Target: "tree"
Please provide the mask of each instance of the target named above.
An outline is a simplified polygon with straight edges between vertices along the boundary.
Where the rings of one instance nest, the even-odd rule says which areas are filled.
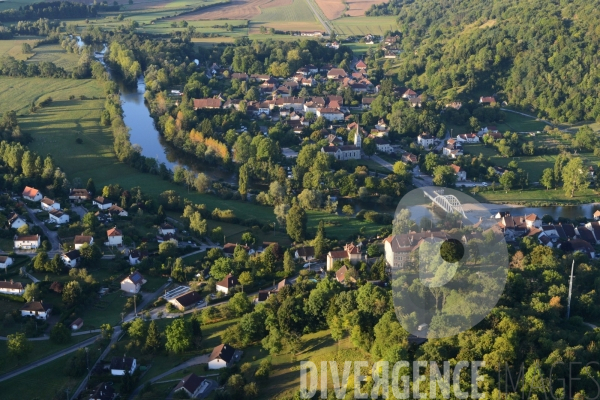
[[[30,44],[25,42],[23,43],[22,44],[22,53],[24,54],[28,54],[32,52],[32,48]]]
[[[242,292],[244,287],[244,286],[251,285],[253,282],[253,278],[250,272],[246,271],[245,271],[241,273],[238,278],[239,283],[242,285]]]
[[[33,347],[26,337],[24,332],[18,332],[14,334],[9,334],[7,337],[7,345],[8,351],[8,355],[19,362],[24,358],[32,351]]]
[[[90,245],[86,243],[81,246],[80,250],[82,266],[94,266],[102,257],[102,252],[99,247],[95,244]]]
[[[31,284],[27,284],[24,291],[23,298],[29,302],[34,301],[34,299],[36,299],[40,300],[41,298],[41,292],[39,288],[39,284],[37,283],[29,283]]]
[[[176,318],[165,330],[166,342],[165,347],[167,351],[174,353],[179,354],[189,349],[192,344],[192,332],[190,324],[182,318]]]
[[[160,255],[168,258],[169,257],[173,257],[177,254],[178,250],[178,246],[175,242],[168,240],[170,241],[165,241],[159,244],[159,253]]]
[[[234,295],[230,300],[228,304],[228,307],[235,316],[240,316],[250,311],[252,307],[252,304],[247,295],[243,292],[239,292]]]
[[[214,278],[219,281],[229,274],[233,269],[233,265],[232,260],[226,257],[223,257],[216,260],[210,270],[210,275]]]
[[[292,250],[287,250],[284,254],[283,266],[284,272],[286,277],[290,276],[294,273],[295,269],[294,257],[291,251]]]
[[[235,399],[240,399],[244,398],[244,380],[241,374],[234,374],[229,377],[225,386],[228,394],[229,394],[230,398]]]
[[[376,148],[376,144],[374,140],[369,138],[366,138],[363,142],[361,147],[363,152],[369,157],[375,154]]]
[[[86,189],[89,192],[93,195],[96,191],[96,188],[94,182],[92,178],[89,178],[87,182]]]
[[[343,214],[344,214],[349,217],[353,215],[354,214],[354,210],[352,206],[349,204],[347,204],[343,206],[342,209]]]
[[[315,258],[319,258],[324,255],[326,245],[325,240],[324,221],[320,220],[316,236],[313,241],[314,253]]]
[[[33,266],[36,271],[45,271],[46,269],[46,265],[47,265],[49,261],[48,256],[46,252],[39,252],[35,257]]]
[[[575,147],[584,150],[592,151],[598,146],[599,140],[596,134],[589,125],[585,125],[580,128],[576,134],[572,144],[574,148]]]
[[[301,242],[304,240],[306,232],[306,225],[307,219],[306,214],[303,208],[302,209],[299,205],[295,205],[291,207],[286,219],[286,229],[287,233],[293,240],[297,242]]]
[[[200,193],[206,193],[210,187],[210,179],[203,173],[199,173],[196,177],[194,181],[194,186],[196,190]]]
[[[562,170],[563,186],[565,193],[572,197],[579,191],[588,187],[587,171],[584,167],[581,158],[577,157],[571,159]]]
[[[82,224],[87,228],[91,230],[92,230],[96,229],[99,225],[99,221],[97,216],[92,212],[87,212],[82,219]]]
[[[456,176],[453,169],[449,166],[436,166],[433,171],[433,183],[438,186],[442,186],[446,187],[452,185],[456,182]]]
[[[542,178],[541,176],[540,181],[540,183],[548,190],[553,188],[555,184],[554,173],[553,169],[551,168],[547,168],[543,170]]]
[[[205,235],[207,231],[207,224],[206,220],[202,218],[201,214],[197,211],[191,215],[190,220],[190,229],[194,231],[200,235]]]
[[[139,347],[146,336],[146,324],[142,318],[136,318],[131,324],[128,329],[127,332],[135,345]]]
[[[242,244],[248,245],[251,246],[255,244],[256,240],[256,239],[252,234],[251,232],[246,232],[242,234],[241,240]]]
[[[64,304],[68,307],[73,307],[81,301],[82,291],[81,284],[77,281],[69,281],[65,286],[62,293],[62,299]]]
[[[71,338],[71,331],[68,327],[63,324],[59,322],[59,323],[55,324],[50,333],[50,340],[57,344],[63,344],[69,342]]]
[[[403,175],[407,173],[408,171],[408,165],[401,161],[398,161],[394,163],[393,168],[393,172],[398,175]]]
[[[510,190],[514,185],[516,181],[516,176],[514,172],[512,171],[505,171],[501,176],[499,179],[499,183],[503,186],[506,191]]]

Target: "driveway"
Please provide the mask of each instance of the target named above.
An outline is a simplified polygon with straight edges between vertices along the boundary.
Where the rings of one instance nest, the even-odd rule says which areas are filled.
[[[187,368],[191,366],[202,364],[207,364],[210,354],[206,354],[204,355],[198,356],[186,361],[171,369],[150,379],[148,382],[153,383],[162,379],[163,378],[176,372]],[[134,399],[143,387],[142,385],[136,388],[130,396],[130,399]]]
[[[88,211],[83,206],[79,205],[73,205],[72,210],[72,211],[76,212],[83,220],[83,218]]]
[[[39,227],[47,238],[51,246],[52,253],[60,251],[60,243],[58,237],[58,233],[47,228],[45,224],[36,217],[35,213],[28,207],[26,207],[29,216],[35,225]],[[50,252],[48,252],[50,257]]]

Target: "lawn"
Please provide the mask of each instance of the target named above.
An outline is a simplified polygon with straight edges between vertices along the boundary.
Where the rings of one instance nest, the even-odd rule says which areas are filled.
[[[35,42],[40,38],[36,37],[25,37],[21,37],[18,39],[4,40],[0,40],[0,56],[8,55],[13,57],[18,60],[26,60],[34,54],[22,54],[22,43],[29,43],[33,47]],[[1,3],[0,4],[0,11],[1,9]]]
[[[480,192],[474,196],[481,202],[486,202],[510,204],[519,204],[533,206],[556,205],[573,205],[598,202],[599,193],[591,189],[587,189],[578,194],[573,198],[568,197],[562,189],[552,190],[547,190],[539,188],[535,188],[523,190],[516,189],[506,192],[499,187],[494,191],[488,188],[488,191]]]
[[[547,126],[544,122],[540,121],[535,118],[531,118],[521,115],[509,112],[505,112],[505,119],[503,123],[497,124],[497,128],[502,132],[508,131],[515,132],[531,132],[542,131]]]
[[[72,70],[78,63],[80,56],[75,53],[70,53],[66,51],[58,44],[52,44],[50,45],[45,45],[37,47],[33,49],[33,55],[29,57],[28,62],[33,62],[37,63],[46,62],[52,62],[57,66],[63,68],[68,71]]]
[[[49,340],[39,341],[31,341],[32,351],[30,355],[23,359],[22,359],[16,361],[8,357],[7,341],[0,341],[0,374],[3,374],[22,366],[28,364],[55,353],[61,350],[72,346],[99,334],[94,334],[90,334],[74,336],[72,337],[70,342],[65,344],[56,344]],[[0,393],[2,393],[1,384],[0,385]]]

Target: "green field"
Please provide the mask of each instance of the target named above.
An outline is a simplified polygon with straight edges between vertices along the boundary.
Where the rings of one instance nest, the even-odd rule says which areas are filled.
[[[397,30],[398,28],[396,17],[392,16],[366,17],[348,17],[337,19],[332,22],[336,33],[340,35],[351,36],[363,36],[367,34],[383,35],[387,30]]]
[[[529,132],[542,131],[548,125],[534,118],[530,118],[525,116],[509,112],[505,112],[505,119],[503,123],[496,124],[500,132],[510,131],[513,132]]]
[[[0,11],[10,9],[17,9],[22,6],[38,2],[37,0],[0,0]]]
[[[44,62],[52,62],[57,66],[63,68],[68,71],[73,69],[73,67],[77,66],[80,56],[78,54],[66,52],[59,44],[54,44],[52,45],[45,45],[37,47],[33,49],[34,55],[28,59],[28,62],[33,62],[37,63]]]

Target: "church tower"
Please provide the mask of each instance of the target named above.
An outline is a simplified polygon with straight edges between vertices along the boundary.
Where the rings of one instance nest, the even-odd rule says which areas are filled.
[[[362,137],[361,137],[359,125],[357,123],[357,126],[354,138],[354,145],[359,148],[363,147],[362,146]]]

